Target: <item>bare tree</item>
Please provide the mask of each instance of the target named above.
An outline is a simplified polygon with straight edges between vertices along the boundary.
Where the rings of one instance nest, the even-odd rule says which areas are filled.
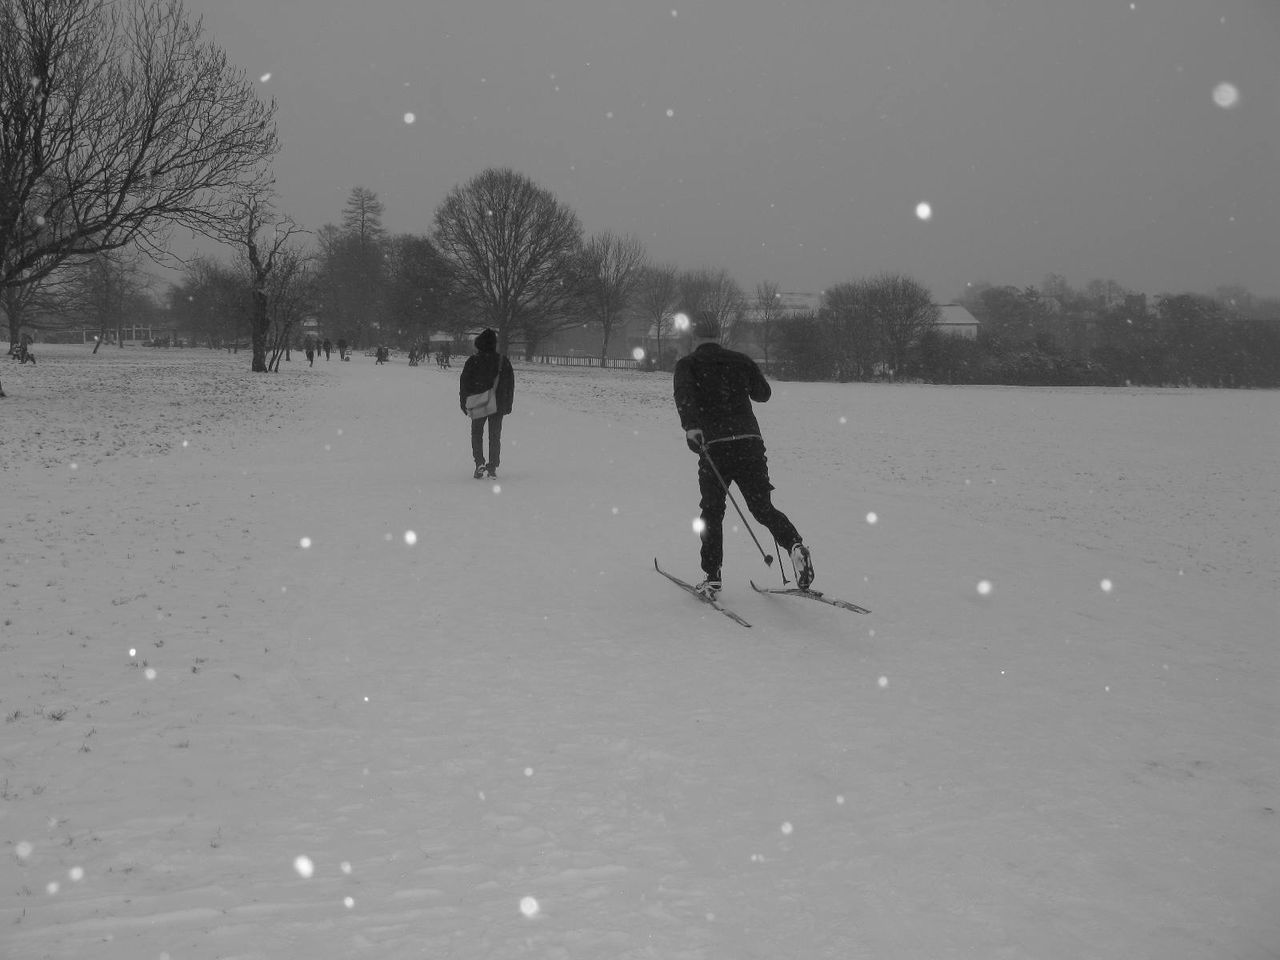
[[[195,257],[184,265],[184,280],[170,296],[173,312],[185,316],[188,328],[194,338],[202,341],[212,348],[225,345],[229,350],[233,348],[241,318],[251,307],[244,272],[211,258]]]
[[[938,317],[938,310],[929,291],[918,282],[901,274],[883,273],[866,281],[864,293],[868,311],[875,321],[880,341],[883,345],[891,376],[896,375],[906,364],[908,352],[924,333],[935,325]]]
[[[266,178],[266,165],[278,150],[273,104],[260,102],[254,84],[229,63],[223,50],[203,38],[201,21],[189,19],[180,0],[0,0],[0,255],[0,288],[30,284],[68,261],[135,244],[156,258],[163,256],[168,228],[176,223],[211,237],[236,216],[234,197]]]
[[[630,235],[619,237],[607,231],[591,237],[583,247],[581,258],[582,291],[585,305],[602,329],[600,366],[607,366],[608,349],[613,328],[629,306],[638,288],[646,257],[643,245],[636,237]]]
[[[312,255],[292,245],[284,245],[277,251],[275,266],[267,280],[270,323],[268,369],[278,373],[281,357],[288,361],[293,328],[303,317],[305,311],[313,308],[315,301],[315,278]]]
[[[777,335],[777,322],[784,313],[779,285],[769,282],[761,282],[756,285],[754,301],[756,312],[754,327],[756,340],[762,351],[766,371],[768,369],[770,349]]]
[[[834,285],[825,290],[818,316],[831,341],[828,347],[832,362],[830,366],[836,378],[841,381],[869,379],[882,356],[880,333],[868,303],[866,281],[852,281]]]
[[[291,237],[305,231],[288,217],[276,214],[269,190],[263,188],[243,196],[239,201],[240,219],[236,225],[223,231],[221,239],[240,248],[245,260],[251,307],[249,314],[252,357],[251,372],[270,372],[266,356],[271,322],[269,306],[269,282],[279,256]]]
[[[123,329],[130,316],[137,317],[140,303],[148,297],[153,280],[141,267],[142,255],[138,250],[101,251],[74,268],[78,280],[73,286],[75,292],[64,304],[64,308],[95,317],[99,331],[92,351],[96,354],[101,345],[109,339],[108,332],[114,332],[118,347],[123,348],[125,338]]]
[[[672,327],[672,320],[679,299],[678,270],[674,265],[649,266],[643,272],[635,295],[635,308],[644,321],[654,330],[657,342],[657,366],[664,369],[662,342],[664,334],[670,334]]]
[[[582,244],[582,229],[576,214],[528,178],[509,169],[488,169],[461,186],[455,188],[435,211],[433,242],[453,274],[456,293],[498,333],[498,349],[505,354],[515,333],[523,333],[527,349],[559,326],[577,321],[578,287],[574,261]]]
[[[700,269],[681,273],[678,278],[681,305],[690,316],[698,312],[710,312],[714,317],[718,327],[720,341],[729,347],[736,339],[738,326],[745,316],[747,304],[746,296],[733,278],[724,270]]]
[[[60,270],[22,286],[0,287],[0,309],[5,315],[10,346],[8,353],[14,355],[21,336],[21,329],[25,325],[38,330],[49,325],[49,317],[57,317],[70,285],[74,278],[70,270]]]

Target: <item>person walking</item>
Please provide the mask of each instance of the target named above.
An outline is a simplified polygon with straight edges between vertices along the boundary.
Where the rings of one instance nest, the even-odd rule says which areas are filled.
[[[750,512],[789,553],[795,569],[797,586],[807,591],[815,576],[809,549],[788,517],[772,503],[765,445],[751,403],[769,401],[772,389],[754,361],[744,354],[721,346],[719,323],[714,314],[700,310],[694,320],[695,349],[677,362],[674,373],[674,400],[689,449],[699,455],[698,479],[701,515],[701,566],[705,576],[695,589],[713,598],[722,587],[723,527],[728,484],[736,482]]]
[[[323,342],[323,351],[325,356],[325,360],[329,362],[332,349],[333,349],[332,341],[326,337]]]
[[[471,419],[471,447],[475,466],[473,478],[496,477],[500,462],[503,418],[512,412],[515,385],[513,368],[507,358],[497,353],[497,333],[487,327],[474,340],[476,351],[464,364],[459,381],[460,408],[467,414],[467,396],[482,393],[495,387],[496,379],[497,412]],[[489,454],[487,462],[483,450],[483,434],[487,422],[489,437]]]
[[[315,341],[309,337],[305,342],[305,355],[310,366],[314,366],[315,350]]]

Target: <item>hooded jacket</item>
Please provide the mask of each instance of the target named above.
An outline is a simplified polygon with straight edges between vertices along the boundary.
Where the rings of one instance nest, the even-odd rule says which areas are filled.
[[[467,396],[486,391],[493,386],[495,377],[498,377],[498,414],[505,415],[512,413],[514,394],[514,372],[509,359],[496,353],[497,335],[492,329],[485,329],[474,341],[477,351],[464,363],[459,382],[459,393],[460,407],[465,413]],[[502,366],[499,376],[499,362]]]
[[[771,395],[771,388],[755,362],[744,354],[726,349],[713,341],[700,345],[691,353],[678,361],[674,374],[674,398],[682,426],[685,430],[702,429],[706,442],[760,436],[760,429],[752,408],[752,402],[767,402]]]

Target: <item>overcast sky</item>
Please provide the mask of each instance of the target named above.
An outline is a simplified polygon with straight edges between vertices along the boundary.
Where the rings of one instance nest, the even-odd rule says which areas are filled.
[[[275,167],[284,210],[309,228],[339,221],[346,197],[356,184],[378,192],[392,232],[430,233],[433,211],[450,190],[489,166],[511,166],[576,210],[587,232],[635,233],[656,261],[728,270],[747,291],[763,280],[807,292],[884,270],[906,273],[926,284],[940,303],[957,298],[967,282],[1026,285],[1058,272],[1076,286],[1100,277],[1155,295],[1241,283],[1257,294],[1280,295],[1280,0],[667,0],[187,0],[210,34],[277,101],[283,149]]]

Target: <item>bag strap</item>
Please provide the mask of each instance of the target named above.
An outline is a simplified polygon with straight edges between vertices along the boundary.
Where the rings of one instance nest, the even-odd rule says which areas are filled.
[[[494,385],[492,389],[496,392],[501,377],[503,362],[503,355],[497,353],[498,359],[498,367],[497,374],[495,377]]]

